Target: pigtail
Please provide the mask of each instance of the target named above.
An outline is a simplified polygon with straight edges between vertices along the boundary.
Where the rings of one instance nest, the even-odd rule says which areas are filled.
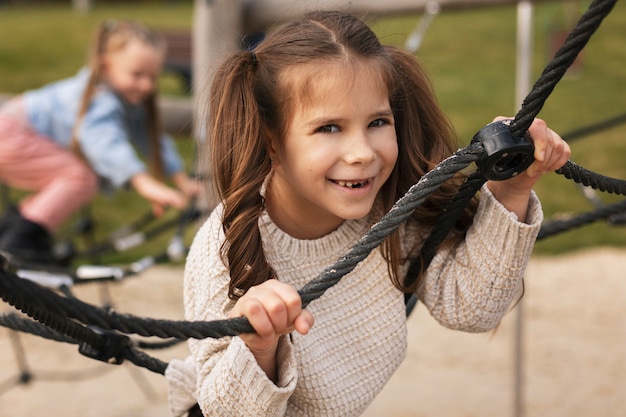
[[[97,87],[100,77],[100,71],[101,67],[100,63],[102,54],[104,53],[108,36],[117,24],[114,20],[106,20],[97,26],[94,32],[88,53],[87,69],[89,73],[89,77],[84,91],[81,97],[76,119],[73,127],[70,148],[75,154],[83,158],[82,152],[80,148],[80,143],[78,139],[78,130],[87,111]]]
[[[209,104],[210,165],[217,190],[224,206],[223,224],[226,240],[222,248],[222,256],[227,259],[231,276],[229,294],[230,298],[238,298],[250,288],[276,276],[274,271],[266,261],[257,220],[265,207],[261,191],[264,181],[271,169],[268,147],[269,141],[261,119],[253,88],[256,71],[259,64],[256,57],[248,51],[241,51],[230,58],[218,69],[213,80]]]
[[[390,46],[385,46],[393,65],[395,84],[391,93],[391,105],[394,110],[399,150],[399,157],[392,177],[396,181],[388,181],[395,189],[386,190],[383,194],[385,203],[387,209],[426,173],[457,150],[457,141],[453,126],[438,104],[432,85],[426,73],[413,56],[398,48]],[[412,215],[412,219],[422,227],[431,228],[437,223],[439,216],[448,205],[465,178],[465,174],[459,173],[430,195],[427,199]],[[478,202],[474,199],[458,220],[453,231],[443,245],[452,245],[460,241],[471,222]],[[391,249],[399,246],[399,238],[397,234],[383,244],[383,251],[393,269],[403,261],[399,250]],[[402,279],[396,270],[392,274],[394,285],[406,292],[414,292],[419,284],[419,279],[409,288],[403,288]],[[411,255],[416,257],[422,243],[417,241]]]
[[[156,178],[163,180],[165,176],[165,173],[163,159],[161,153],[162,149],[161,142],[161,137],[163,133],[159,108],[157,102],[157,94],[155,93],[146,101],[147,117],[147,126],[150,143],[150,163],[151,171]]]
[[[147,127],[150,143],[150,166],[152,174],[157,178],[163,180],[165,176],[164,162],[162,156],[162,144],[161,139],[163,135],[163,128],[160,110],[158,104],[158,90],[155,89],[154,93],[147,99],[145,106],[147,113]],[[159,50],[165,52],[167,46],[164,38],[156,32],[134,22],[130,25],[133,26],[134,34],[148,44]]]

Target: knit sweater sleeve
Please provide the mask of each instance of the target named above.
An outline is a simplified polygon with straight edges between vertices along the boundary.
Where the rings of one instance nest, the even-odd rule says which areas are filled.
[[[522,294],[523,276],[544,216],[538,199],[533,192],[529,205],[526,223],[519,222],[516,217],[497,201],[487,187],[483,186],[477,213],[464,241],[455,247],[441,250],[433,259],[418,290],[418,297],[427,307],[434,318],[443,325],[449,328],[472,332],[481,332],[490,330],[497,326],[513,304]]]
[[[204,415],[243,417],[248,416],[277,416],[285,414],[288,400],[296,386],[296,365],[289,337],[280,338],[277,362],[279,366],[277,383],[272,382],[258,365],[256,360],[240,337],[226,337],[218,339],[207,338],[200,340],[190,339],[189,346],[192,356],[184,361],[172,361],[165,372],[168,382],[170,408],[173,415],[181,416],[197,401]],[[184,290],[185,314],[187,320],[206,321],[226,319],[234,304],[228,297],[229,272],[219,256],[223,236],[218,207],[198,232],[190,249],[186,264]]]

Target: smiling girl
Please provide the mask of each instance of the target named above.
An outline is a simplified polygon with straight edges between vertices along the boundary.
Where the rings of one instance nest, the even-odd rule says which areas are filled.
[[[95,33],[88,65],[74,76],[19,95],[0,108],[0,181],[15,188],[33,192],[0,221],[0,249],[24,259],[44,262],[55,261],[51,248],[51,234],[74,213],[94,197],[100,184],[115,188],[130,186],[151,203],[155,214],[160,215],[166,207],[185,208],[188,198],[198,194],[198,183],[188,177],[171,138],[162,132],[157,107],[157,82],[163,64],[165,49],[164,41],[148,28],[136,22],[107,20],[98,27]],[[151,174],[146,168],[137,151],[151,162]],[[168,175],[178,189],[171,188],[162,181]]]
[[[358,18],[339,12],[314,12],[276,29],[252,51],[239,51],[225,61],[214,77],[209,103],[210,161],[222,201],[196,235],[186,264],[184,294],[187,320],[214,320],[245,315],[257,333],[219,339],[189,340],[190,357],[172,361],[167,369],[172,413],[213,416],[358,416],[363,412],[403,360],[406,352],[406,323],[404,294],[414,292],[437,320],[449,328],[473,332],[492,330],[522,293],[522,277],[542,220],[541,206],[531,189],[542,173],[560,168],[569,158],[569,147],[539,119],[528,130],[536,147],[535,161],[527,171],[510,180],[485,185],[446,243],[414,286],[402,285],[411,258],[418,256],[425,237],[461,182],[459,177],[434,193],[410,218],[342,280],[304,310],[297,290],[348,251],[413,184],[456,149],[451,126],[438,105],[426,75],[412,56],[396,48],[381,45],[372,31]]]

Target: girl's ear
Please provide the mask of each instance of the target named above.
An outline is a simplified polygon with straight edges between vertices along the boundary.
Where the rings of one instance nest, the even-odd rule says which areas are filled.
[[[269,146],[268,151],[270,160],[273,166],[274,166],[280,162],[279,153],[278,139],[277,135],[272,132],[268,130],[267,134]]]

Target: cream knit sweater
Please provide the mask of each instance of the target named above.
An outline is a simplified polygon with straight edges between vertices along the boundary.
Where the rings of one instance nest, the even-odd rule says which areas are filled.
[[[391,285],[386,265],[379,250],[375,250],[336,285],[308,306],[315,318],[315,325],[306,337],[295,333],[281,339],[279,347],[279,381],[275,384],[269,380],[239,337],[188,341],[191,355],[183,361],[173,359],[167,369],[170,408],[173,416],[181,416],[198,401],[205,416],[233,417],[290,416],[358,416],[363,412],[404,359],[406,351],[406,321],[403,294]],[[483,332],[495,327],[521,293],[522,278],[542,220],[542,212],[537,198],[533,194],[526,224],[518,222],[483,186],[478,212],[464,242],[453,251],[441,251],[433,260],[418,292],[419,299],[443,326],[470,332]],[[265,213],[259,223],[266,253],[280,280],[299,288],[333,263],[363,236],[371,225],[369,220],[346,221],[335,232],[316,240],[297,240],[282,232]],[[185,271],[184,296],[186,319],[207,321],[226,318],[234,303],[227,297],[229,274],[218,253],[224,237],[220,220],[221,207],[218,207],[197,233],[188,256]]]

